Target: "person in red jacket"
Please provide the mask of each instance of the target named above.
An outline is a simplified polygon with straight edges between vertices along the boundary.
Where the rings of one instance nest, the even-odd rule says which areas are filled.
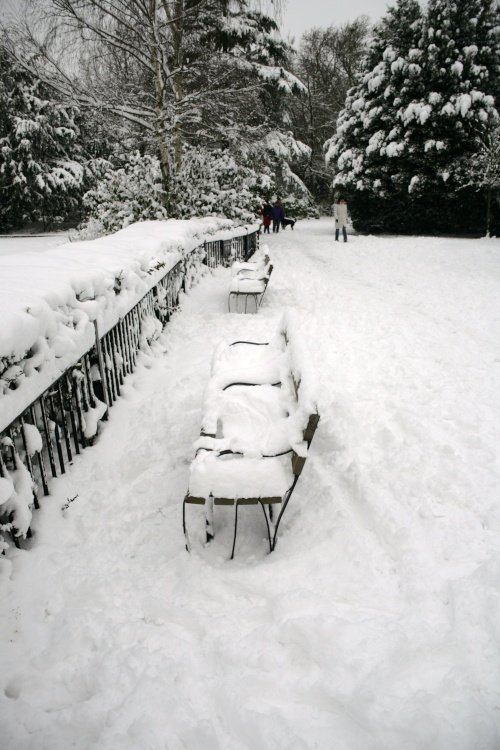
[[[264,233],[270,233],[270,227],[272,216],[272,208],[269,202],[266,201],[260,210],[262,217],[262,224],[264,228]]]

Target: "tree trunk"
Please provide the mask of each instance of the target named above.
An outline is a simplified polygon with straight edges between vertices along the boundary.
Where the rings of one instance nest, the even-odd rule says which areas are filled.
[[[162,204],[166,209],[170,217],[171,172],[170,156],[168,152],[168,147],[166,142],[165,131],[163,121],[159,121],[157,124],[156,135],[160,167],[162,186]]]
[[[314,128],[315,123],[313,99],[312,95],[310,75],[307,75],[307,91],[309,123],[309,140],[308,142],[311,146],[311,150],[309,162],[309,166],[312,171],[313,168],[313,163],[314,163],[316,140]]]
[[[172,85],[174,92],[174,114],[173,133],[174,165],[175,173],[178,174],[182,166],[182,147],[183,143],[182,134],[181,119],[180,119],[184,94],[183,89],[183,76],[182,72],[183,58],[183,24],[184,0],[176,0],[174,12],[175,22],[172,29],[173,35],[174,68],[175,72],[172,78]]]
[[[491,222],[491,215],[492,193],[492,189],[491,185],[487,185],[487,197],[486,220],[486,236],[488,237],[490,236]]]
[[[155,107],[156,111],[155,126],[155,133],[157,144],[163,192],[162,198],[162,202],[168,213],[170,213],[171,170],[170,158],[166,136],[165,111],[165,87],[162,73],[161,62],[159,56],[157,29],[158,13],[157,0],[149,0],[149,12],[151,27],[151,58],[154,69]]]

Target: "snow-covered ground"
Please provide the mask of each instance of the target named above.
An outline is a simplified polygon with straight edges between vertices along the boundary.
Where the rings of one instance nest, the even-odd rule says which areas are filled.
[[[14,255],[18,256],[22,253],[28,252],[31,253],[42,253],[50,250],[64,243],[68,242],[68,235],[64,233],[52,234],[31,236],[19,235],[4,235],[0,236],[0,256]]]
[[[500,746],[500,507],[498,502],[500,429],[500,241],[355,237],[347,245],[332,242],[332,220],[320,220],[268,238],[275,270],[258,316],[226,314],[229,271],[220,268],[191,292],[166,330],[166,355],[147,359],[130,379],[96,446],[85,451],[35,515],[31,551],[11,550],[1,562],[1,629],[0,708],[3,750],[402,750],[492,750]],[[187,555],[181,528],[181,503],[186,487],[191,447],[199,432],[203,392],[215,343],[221,338],[270,337],[285,305],[300,310],[321,385],[320,426],[288,512],[276,552],[267,556],[263,515],[255,507],[242,508],[236,561],[229,562],[232,510],[216,508],[216,541]],[[188,518],[195,529],[201,509],[193,507]]]

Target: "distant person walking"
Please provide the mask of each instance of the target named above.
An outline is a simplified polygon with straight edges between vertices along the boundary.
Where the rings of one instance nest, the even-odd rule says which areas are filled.
[[[270,228],[272,217],[272,207],[270,203],[266,201],[261,209],[262,220],[263,228],[264,226],[263,233],[270,233]]]
[[[279,198],[274,204],[272,210],[273,232],[278,232],[281,224],[284,218],[284,209],[282,204]]]
[[[340,228],[343,233],[344,242],[347,242],[347,229],[346,227],[348,219],[347,204],[344,198],[340,198],[338,202],[334,204],[333,209],[335,220],[335,240],[339,241]]]

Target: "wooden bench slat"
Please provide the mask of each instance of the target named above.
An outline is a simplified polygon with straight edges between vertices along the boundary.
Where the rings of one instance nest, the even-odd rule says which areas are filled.
[[[225,506],[234,505],[237,499],[239,505],[255,505],[262,503],[267,505],[272,504],[278,504],[282,503],[282,497],[265,497],[261,498],[214,498],[214,505]],[[207,501],[205,498],[195,497],[188,495],[185,498],[185,502],[189,504],[204,505]]]

